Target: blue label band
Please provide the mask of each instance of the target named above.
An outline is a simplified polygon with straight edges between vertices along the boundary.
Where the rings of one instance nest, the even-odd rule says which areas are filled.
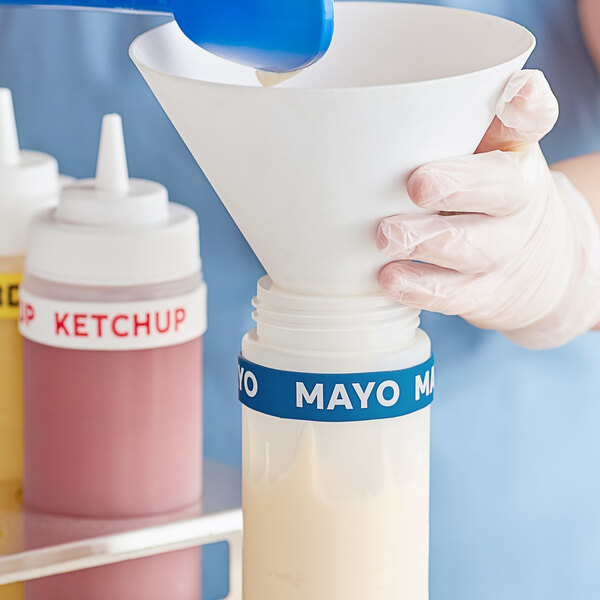
[[[360,421],[398,417],[415,412],[426,407],[433,401],[435,382],[434,357],[417,366],[403,370],[350,374],[316,374],[276,370],[253,363],[240,356],[238,363],[238,384],[240,401],[253,410],[276,417],[299,420],[334,422]]]

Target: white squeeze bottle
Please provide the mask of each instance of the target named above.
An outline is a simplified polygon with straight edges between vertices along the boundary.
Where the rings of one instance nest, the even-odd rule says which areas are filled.
[[[419,313],[376,294],[352,297],[316,297],[285,292],[265,277],[259,281],[254,317],[258,326],[244,337],[238,371],[240,398],[243,404],[243,497],[244,519],[243,580],[244,600],[426,600],[428,596],[428,565],[430,406],[435,385],[430,339],[419,327]]]
[[[0,87],[0,383],[0,483],[4,486],[13,486],[17,491],[20,487],[22,476],[22,388],[21,341],[17,327],[19,309],[18,300],[18,288],[22,277],[28,230],[30,219],[40,209],[54,205],[57,201],[60,186],[57,161],[47,154],[19,149],[11,91]]]
[[[21,294],[20,329],[23,339],[25,463],[23,503],[28,510],[78,519],[106,520],[153,517],[178,519],[189,510],[196,511],[202,496],[202,340],[206,325],[206,290],[201,271],[198,218],[190,208],[169,201],[167,190],[157,182],[129,177],[121,119],[116,113],[103,117],[96,176],[64,187],[56,209],[41,211],[32,219]],[[27,600],[192,600],[200,596],[200,549],[192,549],[29,581],[25,586]]]
[[[38,210],[56,203],[60,187],[57,161],[52,156],[37,152],[20,150],[19,145],[11,92],[5,88],[0,88],[0,504],[6,511],[20,506],[23,463],[23,397],[22,374],[22,343],[18,328],[19,300],[18,293],[23,271],[28,226],[31,216]],[[5,600],[19,600],[23,596],[21,584],[0,586],[0,599]]]

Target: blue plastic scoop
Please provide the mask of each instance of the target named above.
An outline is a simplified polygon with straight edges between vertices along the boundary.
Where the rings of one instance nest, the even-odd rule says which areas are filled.
[[[323,56],[332,41],[334,15],[333,0],[34,0],[0,0],[0,4],[25,6],[30,5],[59,8],[89,8],[122,12],[134,12],[160,14],[172,14],[181,29],[190,40],[216,55],[257,69],[274,72],[289,72],[309,66]]]

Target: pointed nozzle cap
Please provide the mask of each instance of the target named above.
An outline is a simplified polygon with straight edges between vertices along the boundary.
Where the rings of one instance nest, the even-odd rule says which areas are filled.
[[[130,187],[122,123],[121,115],[115,114],[108,114],[103,117],[96,171],[96,188],[107,192],[124,193],[128,192]]]
[[[69,223],[102,227],[142,227],[163,224],[169,220],[169,202],[166,188],[157,182],[146,180],[129,178],[123,131],[122,120],[118,114],[108,114],[103,116],[95,179],[82,180],[64,188],[56,214],[57,219]]]
[[[78,181],[63,188],[57,209],[38,214],[31,224],[26,266],[27,272],[43,279],[79,285],[118,286],[134,286],[168,282],[197,275],[200,270],[198,221],[194,212],[188,208],[169,202],[166,188],[155,181],[128,178],[122,123],[120,115],[110,114],[103,118],[96,172],[96,178]]]
[[[38,210],[56,204],[60,186],[57,162],[52,156],[38,152],[20,150],[11,91],[6,88],[0,88],[0,256],[22,255],[25,251],[27,232],[30,219]]]
[[[17,167],[20,162],[20,154],[16,123],[13,104],[11,91],[6,88],[0,88],[0,164],[4,166]]]

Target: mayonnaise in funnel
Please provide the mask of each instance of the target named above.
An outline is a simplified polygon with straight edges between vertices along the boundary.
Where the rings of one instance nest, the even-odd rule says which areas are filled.
[[[280,84],[289,79],[301,73],[305,69],[299,69],[299,70],[288,72],[283,73],[267,72],[269,71],[256,70],[256,75],[258,80],[263,87],[273,87]]]

